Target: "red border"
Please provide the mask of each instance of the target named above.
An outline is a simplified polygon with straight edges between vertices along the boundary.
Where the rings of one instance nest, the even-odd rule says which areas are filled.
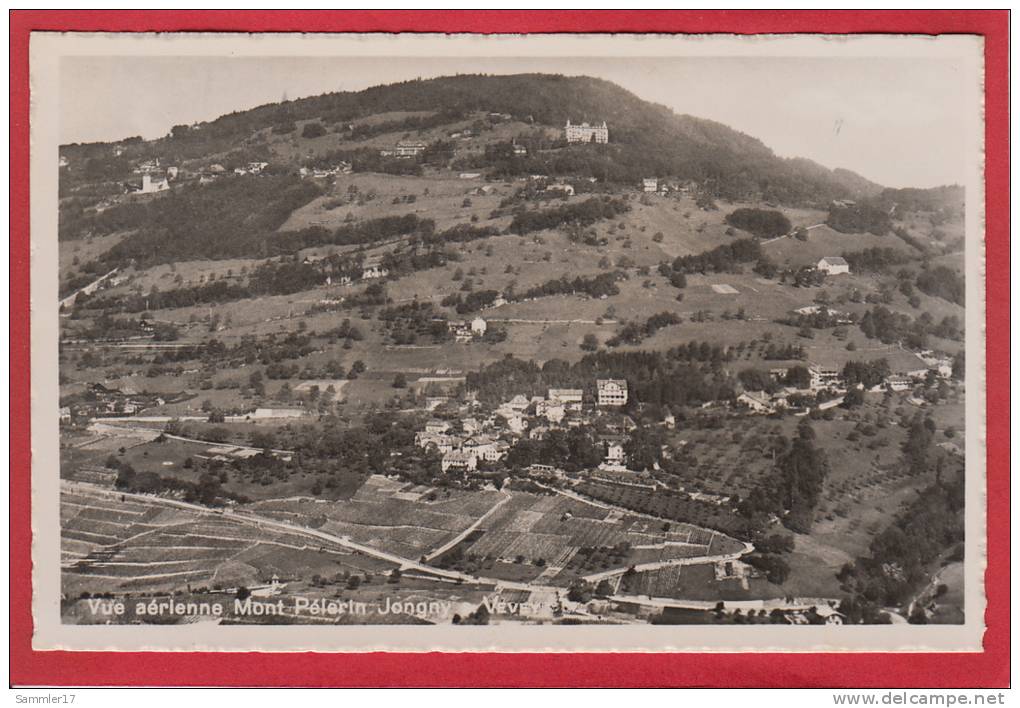
[[[984,35],[986,65],[987,322],[988,420],[988,516],[987,625],[983,654],[574,654],[570,655],[428,654],[367,654],[355,655],[238,653],[232,654],[174,653],[35,652],[31,647],[30,376],[11,376],[10,572],[11,576],[10,681],[12,685],[371,686],[621,686],[1007,687],[1009,683],[1009,226],[1008,11],[465,11],[14,11],[10,12],[11,124],[11,372],[29,372],[29,106],[28,55],[29,33],[36,30],[118,31],[344,31],[531,32],[591,32],[866,33],[963,33]]]

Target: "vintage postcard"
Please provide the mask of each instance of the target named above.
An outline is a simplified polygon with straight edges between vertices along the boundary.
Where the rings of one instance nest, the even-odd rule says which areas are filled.
[[[974,35],[374,35],[33,33],[31,40],[32,498],[35,649],[285,651],[980,651],[985,622],[984,40]]]

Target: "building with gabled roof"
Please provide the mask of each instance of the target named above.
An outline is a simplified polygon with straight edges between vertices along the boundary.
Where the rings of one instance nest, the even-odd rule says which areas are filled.
[[[824,272],[829,275],[844,274],[850,274],[850,269],[849,264],[844,258],[836,256],[828,256],[821,258],[817,265],[817,269]]]
[[[628,385],[626,380],[620,379],[599,379],[596,381],[597,399],[597,405],[601,407],[612,406],[621,406],[626,405],[628,398]]]

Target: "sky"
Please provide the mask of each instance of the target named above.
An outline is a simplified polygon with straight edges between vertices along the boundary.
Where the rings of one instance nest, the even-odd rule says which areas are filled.
[[[603,58],[515,58],[185,57],[118,57],[84,56],[62,59],[60,77],[60,135],[62,143],[117,140],[138,134],[149,140],[167,134],[173,125],[213,119],[223,114],[278,101],[405,80],[463,73],[513,74],[527,71],[596,76],[614,82],[644,99],[665,105],[675,111],[717,121],[759,139],[781,157],[806,157],[831,168],[844,167],[889,187],[928,187],[965,181],[965,94],[963,70],[953,60],[934,58],[747,58],[729,57]]]

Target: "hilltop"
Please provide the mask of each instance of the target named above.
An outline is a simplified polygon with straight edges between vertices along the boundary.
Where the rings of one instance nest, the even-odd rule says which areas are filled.
[[[464,75],[383,85],[356,92],[337,92],[228,114],[208,123],[175,126],[167,137],[147,142],[137,138],[117,142],[117,160],[108,160],[110,144],[65,145],[60,153],[80,166],[69,171],[67,184],[98,178],[125,179],[130,159],[160,159],[166,165],[215,159],[224,164],[271,158],[280,167],[280,157],[289,168],[312,165],[331,152],[357,151],[379,134],[412,135],[440,127],[465,128],[475,121],[466,119],[477,113],[505,116],[513,134],[529,145],[529,155],[508,168],[494,160],[478,165],[507,172],[599,177],[605,181],[630,182],[650,176],[694,180],[716,198],[768,200],[791,205],[826,204],[830,199],[859,197],[877,193],[881,187],[847,170],[830,170],[808,160],[779,158],[759,140],[712,121],[676,113],[663,106],[648,102],[610,82],[596,78],[538,74],[502,76]],[[606,121],[611,131],[611,143],[596,151],[577,145],[569,159],[555,153],[557,134],[566,121]],[[440,158],[462,158],[460,149],[441,150]],[[296,144],[297,151],[279,150],[281,140]]]

